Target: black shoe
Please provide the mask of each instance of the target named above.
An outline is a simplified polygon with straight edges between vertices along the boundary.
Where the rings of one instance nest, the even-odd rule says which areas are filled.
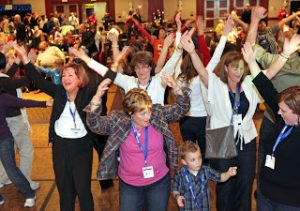
[[[5,202],[3,197],[2,196],[1,194],[0,196],[0,205],[3,205],[4,203]]]
[[[101,191],[105,191],[111,188],[112,186],[113,188],[113,180],[111,179],[107,179],[109,180],[101,180],[99,181],[101,189],[103,190]]]

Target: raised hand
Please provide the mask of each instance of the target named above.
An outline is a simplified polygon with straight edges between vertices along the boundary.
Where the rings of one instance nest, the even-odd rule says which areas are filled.
[[[113,28],[108,32],[107,37],[107,39],[111,41],[113,43],[117,43],[118,41],[119,31],[118,33],[117,29]]]
[[[252,18],[255,19],[259,19],[259,20],[263,19],[267,17],[267,9],[263,7],[260,6],[254,7],[252,10],[251,20]]]
[[[94,95],[90,103],[92,106],[92,110],[96,109],[94,108],[100,106],[101,104],[102,97],[109,88],[109,84],[110,85],[112,81],[108,78],[107,78],[103,80],[98,86],[96,94]]]
[[[253,62],[256,62],[255,54],[250,43],[248,42],[246,42],[241,50],[245,61],[249,64]]]
[[[296,34],[294,34],[290,40],[287,38],[285,38],[283,49],[283,54],[287,56],[289,56],[300,48],[300,35]]]
[[[72,57],[73,56],[77,57],[82,60],[86,63],[88,63],[90,61],[90,57],[86,54],[82,48],[77,49],[73,47],[71,48],[69,48],[69,53]]]
[[[226,36],[230,33],[234,25],[234,21],[232,16],[229,16],[224,25],[223,31],[223,35]]]
[[[180,45],[177,47],[182,47],[183,49],[189,53],[191,53],[195,50],[195,46],[192,40],[192,38],[191,38],[195,30],[195,28],[193,28],[189,31],[186,31],[182,36],[180,40]]]
[[[165,37],[164,42],[164,46],[169,47],[171,46],[174,41],[175,37],[174,39],[174,35],[175,34],[171,33],[169,35]]]
[[[26,49],[22,46],[17,45],[19,44],[14,43],[12,46],[15,50],[17,54],[21,59],[23,62],[23,63],[27,63],[30,62],[28,58]]]
[[[182,13],[178,12],[175,17],[175,21],[178,29],[180,29],[182,24],[181,21],[181,14]]]

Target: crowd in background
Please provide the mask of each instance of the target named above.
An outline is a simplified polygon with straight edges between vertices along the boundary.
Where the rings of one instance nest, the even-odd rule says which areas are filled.
[[[3,57],[0,61],[0,91],[21,97],[21,90],[37,89],[46,93],[54,99],[49,131],[49,140],[52,144],[55,179],[59,193],[61,210],[74,210],[74,203],[77,195],[82,210],[94,210],[93,199],[91,192],[92,149],[96,149],[99,155],[99,167],[97,175],[102,189],[111,188],[114,177],[119,176],[121,210],[166,210],[170,190],[181,210],[211,210],[208,180],[217,181],[216,206],[218,210],[251,210],[254,178],[257,174],[257,210],[300,210],[300,173],[297,167],[300,163],[297,153],[300,149],[299,135],[300,113],[300,59],[298,53],[300,38],[297,34],[300,26],[299,12],[289,14],[284,6],[278,13],[278,22],[268,27],[266,8],[246,6],[240,18],[233,10],[226,20],[220,19],[214,29],[207,29],[201,16],[183,21],[180,12],[176,11],[172,20],[156,19],[152,22],[144,22],[139,10],[130,12],[125,22],[114,23],[107,12],[102,20],[97,20],[95,12],[82,23],[73,12],[67,17],[63,14],[55,13],[49,17],[32,12],[23,17],[17,14],[12,17],[2,16],[0,20],[0,50]],[[13,109],[0,124],[7,125],[11,131],[6,140],[12,136],[21,156],[20,170],[24,176],[20,181],[8,169],[16,163],[5,164],[6,157],[0,155],[4,167],[0,171],[0,188],[14,182],[25,197],[25,207],[33,207],[35,203],[35,192],[40,185],[30,179],[33,149],[27,130],[27,118],[18,107]],[[238,154],[235,158],[209,160],[205,158],[205,132],[208,116],[211,128],[219,128],[234,124],[234,135]],[[120,88],[123,110],[106,114],[106,93],[111,82]],[[256,139],[258,135],[253,119],[258,104],[264,100],[267,106],[259,133],[258,163],[256,157]],[[169,122],[179,122],[180,131],[185,144],[179,151],[176,140],[168,126]],[[16,126],[21,127],[26,135],[21,138],[27,145],[18,144]],[[17,123],[9,122],[11,117],[23,119]],[[178,153],[183,167],[178,171]],[[0,204],[4,204],[4,199],[0,197]],[[169,95],[175,97],[171,101]]]

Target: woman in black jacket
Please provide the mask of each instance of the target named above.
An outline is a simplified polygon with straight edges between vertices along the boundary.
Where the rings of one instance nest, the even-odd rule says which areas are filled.
[[[61,85],[56,85],[46,80],[40,76],[33,65],[28,58],[24,48],[15,45],[14,47],[22,59],[26,69],[26,73],[33,81],[40,90],[53,97],[54,101],[50,122],[49,135],[49,139],[52,143],[53,153],[53,161],[55,177],[56,182],[60,197],[60,210],[65,211],[70,211],[74,210],[75,199],[78,195],[81,210],[89,211],[93,209],[93,199],[91,191],[91,179],[93,152],[93,140],[94,138],[86,125],[86,115],[83,109],[91,100],[97,89],[97,85],[90,85],[88,76],[85,69],[82,65],[73,63],[65,65],[62,71],[62,76]],[[113,75],[108,75],[112,72],[110,70],[107,75],[113,81]]]
[[[283,211],[300,211],[300,158],[299,154],[300,150],[300,143],[299,139],[300,135],[300,85],[290,87],[279,93],[275,89],[272,83],[259,68],[255,60],[255,57],[250,45],[246,44],[243,51],[244,57],[250,68],[252,76],[254,77],[253,82],[269,107],[273,112],[275,119],[274,131],[269,139],[262,144],[264,148],[265,155],[260,175],[260,186],[257,195],[257,210],[262,211],[266,210],[270,211],[274,211],[278,210]],[[290,54],[285,49],[278,57],[276,63],[281,66],[287,61]],[[289,41],[292,50],[296,50],[299,48],[300,38],[295,36]]]

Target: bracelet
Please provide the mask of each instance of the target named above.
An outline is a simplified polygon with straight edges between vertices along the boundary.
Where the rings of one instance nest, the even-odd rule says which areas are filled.
[[[101,102],[97,102],[91,101],[90,104],[94,106],[100,106],[101,104]]]
[[[289,56],[285,54],[283,52],[279,55],[282,57],[287,60],[289,59]]]
[[[119,48],[119,45],[112,45],[112,48]]]

